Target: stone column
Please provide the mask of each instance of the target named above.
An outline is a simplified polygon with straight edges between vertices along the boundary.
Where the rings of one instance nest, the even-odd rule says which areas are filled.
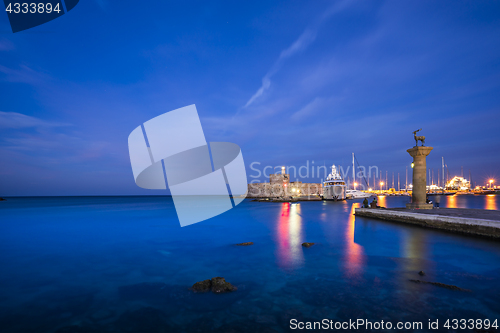
[[[412,202],[405,206],[409,209],[432,209],[434,204],[426,204],[426,177],[427,173],[426,162],[426,158],[434,147],[416,146],[406,151],[413,157],[414,168],[413,166],[413,179]]]

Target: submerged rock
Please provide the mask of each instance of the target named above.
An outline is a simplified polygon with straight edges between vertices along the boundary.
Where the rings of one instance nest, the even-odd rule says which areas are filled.
[[[236,290],[237,288],[232,285],[228,282],[226,282],[224,278],[220,277],[215,277],[211,279],[212,287],[212,292],[216,293],[220,293],[229,292]]]
[[[196,292],[207,292],[211,290],[211,280],[208,279],[203,281],[197,282],[193,285],[191,289]]]
[[[421,276],[424,276],[425,274],[425,272],[424,271],[420,271],[417,273]]]
[[[229,292],[237,290],[237,288],[228,282],[227,283],[223,277],[215,277],[209,280],[200,281],[194,284],[191,289],[196,292],[207,292],[211,290],[214,293],[222,293]]]
[[[255,244],[252,242],[243,242],[245,243],[241,243],[235,244],[238,246],[247,246]]]
[[[430,282],[419,280],[410,279],[409,281],[416,283],[429,284],[440,287],[452,290],[463,291],[467,292],[471,292],[471,290],[466,289],[458,287],[459,286],[445,284],[437,282]]]
[[[303,243],[302,244],[303,247],[308,247],[306,248],[310,247],[316,243],[305,242]]]

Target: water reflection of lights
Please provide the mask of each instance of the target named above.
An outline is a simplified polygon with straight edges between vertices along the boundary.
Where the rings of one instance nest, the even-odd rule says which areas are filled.
[[[422,258],[428,257],[427,248],[426,246],[427,242],[426,235],[425,231],[419,230],[415,230],[404,234],[404,237],[401,238],[401,257],[406,258],[418,259],[409,264],[407,270],[413,271],[415,270],[419,271],[423,268],[418,269],[421,265]]]
[[[378,204],[378,206],[382,207],[386,207],[387,201],[386,199],[387,197],[383,195],[382,196],[378,196],[377,198]]]
[[[346,276],[351,277],[359,277],[363,272],[365,263],[364,248],[358,244],[354,242],[355,230],[355,214],[354,216],[355,208],[360,208],[360,203],[352,203],[351,210],[347,224],[345,235],[346,247],[344,265],[344,271]]]
[[[409,288],[405,278],[412,279],[416,278],[416,273],[420,271],[424,271],[428,278],[432,278],[435,270],[435,263],[432,259],[432,253],[428,248],[428,234],[426,230],[416,229],[403,233],[400,239],[400,259],[397,260],[401,276],[406,277],[399,280],[399,288],[404,289]],[[415,291],[419,290],[415,285],[410,285],[411,290]]]
[[[293,204],[287,203],[283,203],[280,215],[277,231],[278,248],[277,251],[278,262],[280,266],[289,267],[298,267],[303,263],[302,238],[302,228],[301,207],[299,203]]]
[[[494,194],[488,194],[490,195],[486,195],[486,204],[485,209],[490,210],[496,210],[498,209],[496,199],[496,195]]]
[[[346,211],[346,214],[349,210],[349,205],[347,201],[348,200],[344,200],[342,201],[343,205],[343,209],[345,213]]]
[[[456,199],[456,195],[451,195],[453,196],[448,196],[447,208],[458,208],[457,206]]]

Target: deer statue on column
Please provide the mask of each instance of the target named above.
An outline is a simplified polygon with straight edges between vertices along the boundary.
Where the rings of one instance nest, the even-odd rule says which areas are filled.
[[[417,130],[413,132],[415,141],[416,141],[416,146],[418,146],[418,141],[421,141],[423,147],[425,143],[425,136],[418,136],[415,134],[423,129],[418,129],[420,130]]]

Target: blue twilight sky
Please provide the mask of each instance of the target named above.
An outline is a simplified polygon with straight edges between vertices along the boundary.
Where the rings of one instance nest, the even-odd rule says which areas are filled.
[[[157,192],[139,189],[134,183],[128,154],[127,139],[130,132],[141,123],[170,110],[196,103],[207,140],[234,142],[242,148],[249,180],[257,173],[250,168],[251,162],[260,162],[260,169],[267,165],[319,165],[337,163],[347,167],[354,151],[361,165],[376,166],[385,174],[400,173],[402,184],[411,158],[405,151],[414,145],[412,131],[422,127],[428,144],[434,147],[427,164],[437,174],[443,155],[451,175],[472,172],[473,181],[483,183],[488,177],[500,177],[500,1],[197,1],[168,1],[82,0],[72,11],[55,20],[29,30],[12,34],[5,11],[0,14],[0,195],[59,195],[152,194]],[[303,181],[318,181],[315,177]]]

